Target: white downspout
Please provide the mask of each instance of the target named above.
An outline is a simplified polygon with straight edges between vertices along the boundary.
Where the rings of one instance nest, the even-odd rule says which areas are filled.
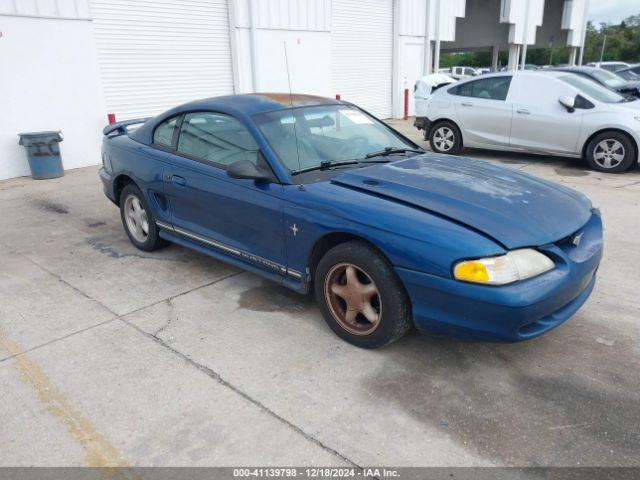
[[[427,75],[432,73],[432,57],[431,38],[432,34],[431,29],[430,15],[431,9],[431,0],[425,0],[425,30],[424,48],[423,65],[423,75]]]
[[[436,36],[435,40],[434,63],[433,73],[439,73],[440,56],[441,42],[440,37],[441,39],[441,0],[433,0],[436,1]]]
[[[257,5],[256,0],[249,0],[249,15],[250,27],[249,31],[250,37],[250,54],[252,78],[252,86],[254,92],[259,92],[259,79],[257,61]]]

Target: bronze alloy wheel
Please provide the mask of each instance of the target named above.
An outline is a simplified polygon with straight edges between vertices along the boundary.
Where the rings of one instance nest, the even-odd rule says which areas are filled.
[[[355,335],[368,335],[375,331],[380,324],[382,308],[382,301],[377,287],[368,274],[354,264],[348,263],[340,263],[333,266],[326,275],[324,285],[324,292],[327,305],[333,317],[343,329]]]

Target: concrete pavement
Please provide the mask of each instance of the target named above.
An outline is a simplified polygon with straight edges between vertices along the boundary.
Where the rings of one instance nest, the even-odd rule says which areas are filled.
[[[326,327],[311,297],[304,297],[212,259],[174,245],[152,254],[135,250],[123,232],[117,209],[102,195],[95,167],[70,171],[62,179],[39,181],[23,178],[0,182],[0,411],[0,465],[390,465],[397,466],[528,465],[640,465],[640,301],[637,296],[640,228],[640,170],[614,176],[588,171],[575,160],[475,151],[465,154],[536,174],[583,191],[602,209],[605,224],[606,252],[592,299],[567,324],[545,336],[523,344],[501,345],[469,342],[413,333],[388,348],[366,352],[342,342]],[[418,138],[409,123],[395,122],[401,129]]]

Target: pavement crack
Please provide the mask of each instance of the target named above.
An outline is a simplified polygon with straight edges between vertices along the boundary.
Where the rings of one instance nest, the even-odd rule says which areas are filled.
[[[114,317],[109,319],[76,331],[67,334],[37,345],[25,350],[22,350],[18,353],[14,353],[6,357],[0,359],[0,363],[7,361],[21,355],[29,353],[63,340],[67,339],[78,334],[83,333],[96,328],[110,323],[118,319],[118,317]]]
[[[155,336],[153,337],[158,337],[162,333],[171,325],[173,321],[178,319],[177,314],[175,310],[175,306],[172,301],[172,299],[166,299],[165,302],[169,309],[167,316],[167,321],[151,335]]]
[[[283,417],[261,402],[240,388],[234,385],[219,374],[209,367],[194,360],[189,355],[185,354],[168,344],[162,339],[151,333],[145,331],[136,325],[124,318],[120,317],[119,320],[166,349],[190,365],[194,367],[216,382],[232,391],[267,414],[274,418],[312,443],[355,468],[363,471],[363,467],[333,448],[327,445],[317,438],[305,431],[300,427]]]

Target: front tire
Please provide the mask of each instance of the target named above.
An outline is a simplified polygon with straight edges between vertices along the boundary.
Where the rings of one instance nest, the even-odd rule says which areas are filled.
[[[456,125],[448,121],[443,121],[435,124],[429,131],[429,140],[432,151],[438,153],[455,155],[461,152],[462,148],[462,136],[460,131]]]
[[[138,188],[132,184],[124,186],[120,196],[120,210],[122,222],[126,233],[130,240],[136,248],[145,251],[153,251],[158,249],[165,245],[165,241],[159,237],[159,230],[146,200]]]
[[[629,169],[636,160],[637,153],[634,144],[625,134],[615,131],[606,131],[596,136],[590,141],[586,151],[586,161],[591,168],[597,171],[609,173],[622,173]]]
[[[320,261],[315,271],[315,296],[327,324],[339,337],[356,346],[364,348],[377,348],[398,340],[411,328],[412,321],[410,300],[402,284],[388,261],[374,248],[362,241],[349,241],[333,248],[326,253]]]

